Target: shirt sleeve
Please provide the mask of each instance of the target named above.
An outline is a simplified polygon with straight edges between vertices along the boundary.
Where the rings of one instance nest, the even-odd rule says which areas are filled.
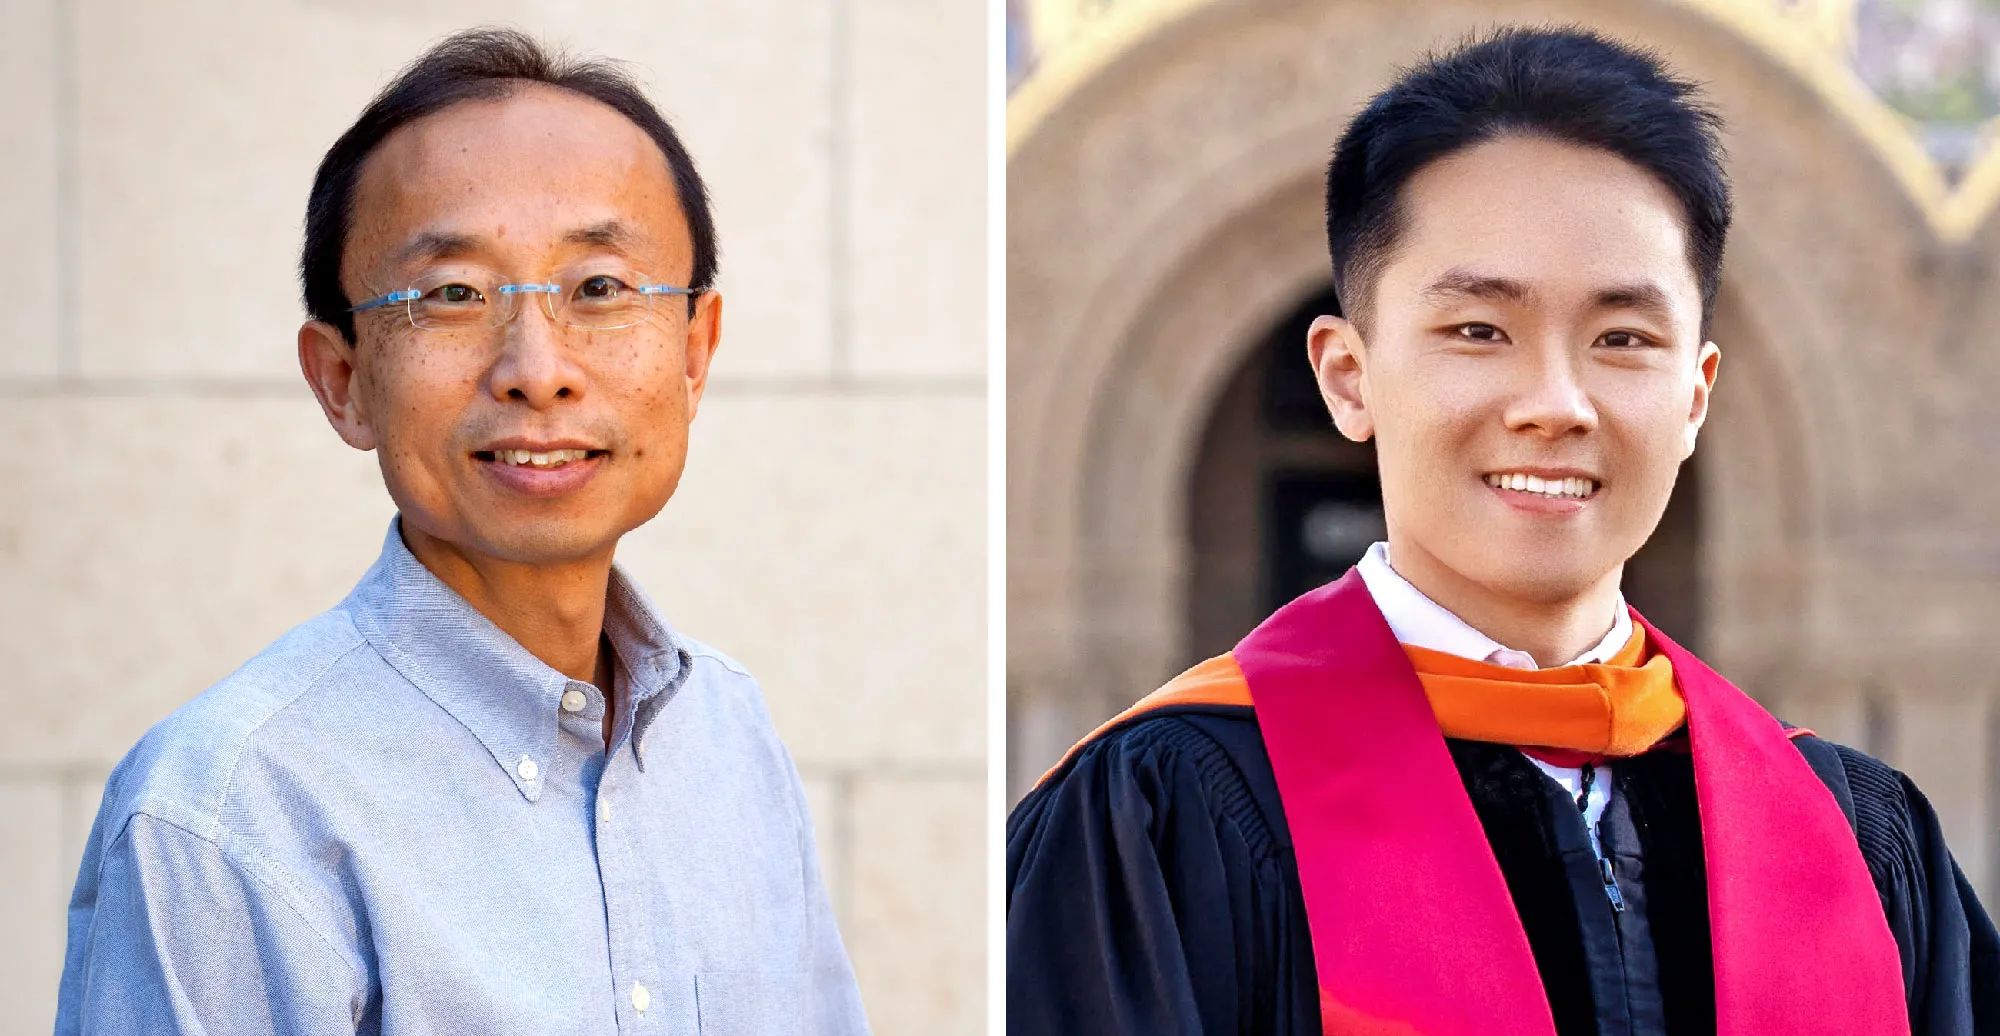
[[[869,1028],[854,973],[838,928],[837,920],[819,867],[815,833],[801,780],[794,767],[790,776],[800,819],[800,848],[804,871],[806,902],[812,928],[811,994],[807,1008],[808,1033],[812,1036],[868,1036]]]
[[[353,959],[309,924],[280,893],[227,857],[215,844],[166,821],[139,813],[85,872],[70,912],[70,947],[58,1003],[56,1036],[118,1033],[309,1036],[356,1033],[371,1000]]]
[[[1232,819],[1231,808],[1248,802],[1242,775],[1183,723],[1155,719],[1107,736],[1081,753],[1069,769],[1025,798],[1009,819],[1007,845],[1007,1013],[1010,1033],[1181,1036],[1317,1031],[1316,1005],[1301,993],[1315,988],[1309,973],[1296,966],[1299,952],[1309,953],[1301,905],[1285,893],[1280,854],[1248,819]]]

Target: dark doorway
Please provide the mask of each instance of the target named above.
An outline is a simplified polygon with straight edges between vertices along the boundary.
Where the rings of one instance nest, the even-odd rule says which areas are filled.
[[[1332,428],[1305,356],[1306,333],[1314,317],[1337,311],[1330,287],[1311,296],[1272,329],[1248,355],[1218,396],[1198,451],[1189,488],[1190,573],[1184,662],[1225,652],[1262,619],[1285,602],[1344,573],[1385,531],[1373,446],[1349,442]],[[1686,466],[1655,535],[1627,566],[1624,587],[1629,600],[1671,636],[1698,652],[1701,620],[1699,471]]]

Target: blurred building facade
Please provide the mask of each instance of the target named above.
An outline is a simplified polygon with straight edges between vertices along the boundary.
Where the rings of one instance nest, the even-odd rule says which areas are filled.
[[[1021,0],[1010,5],[1008,147],[1008,699],[1010,796],[1018,796],[1080,734],[1193,661],[1228,647],[1280,602],[1340,572],[1383,530],[1371,454],[1330,431],[1304,359],[1303,327],[1328,304],[1321,187],[1330,143],[1361,102],[1417,56],[1500,24],[1584,24],[1655,49],[1702,82],[1726,118],[1738,207],[1714,333],[1725,354],[1709,426],[1654,540],[1627,571],[1628,596],[1782,716],[1882,757],[1912,775],[1936,803],[1962,866],[1990,899],[2000,894],[2000,643],[1985,624],[2000,603],[2000,487],[1986,476],[2000,432],[2000,161],[1993,148],[2000,8],[1979,0]]]
[[[825,871],[877,1033],[980,1033],[985,1005],[985,18],[979,4],[916,0],[600,0],[452,0],[416,6],[379,0],[147,3],[106,0],[0,0],[0,285],[0,585],[0,954],[0,1035],[49,1032],[64,945],[64,908],[106,772],[147,728],[295,624],[335,604],[373,561],[392,512],[371,456],[348,451],[327,427],[295,368],[296,260],[305,196],[317,158],[372,94],[432,39],[476,23],[514,23],[548,40],[629,61],[686,140],[714,192],[726,299],[724,340],[678,497],[619,554],[676,626],[736,656],[758,675],[811,795]]]

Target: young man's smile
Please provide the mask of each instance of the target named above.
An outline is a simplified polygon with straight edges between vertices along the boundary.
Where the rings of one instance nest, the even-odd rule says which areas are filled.
[[[1596,499],[1602,484],[1595,476],[1579,468],[1521,467],[1504,469],[1486,474],[1482,480],[1506,505],[1537,514],[1564,515],[1575,514]]]

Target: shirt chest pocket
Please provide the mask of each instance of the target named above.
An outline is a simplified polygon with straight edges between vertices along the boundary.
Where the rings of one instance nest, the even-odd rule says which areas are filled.
[[[720,971],[696,974],[696,991],[698,1028],[702,1036],[762,1036],[803,1031],[807,993],[811,976],[804,972],[770,972]]]

